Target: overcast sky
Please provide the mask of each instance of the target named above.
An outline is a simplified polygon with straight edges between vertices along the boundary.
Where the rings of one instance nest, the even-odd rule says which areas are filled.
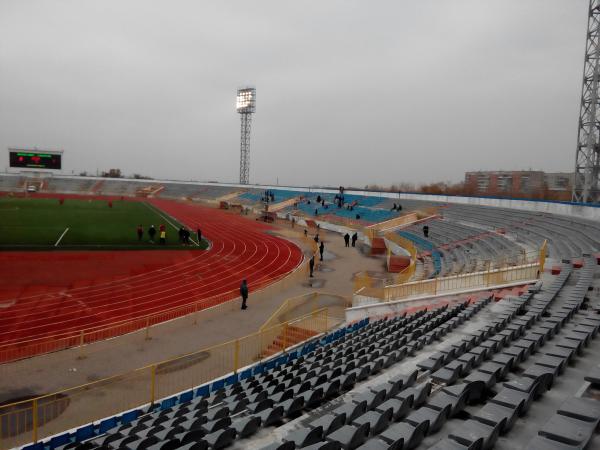
[[[253,120],[250,181],[255,183],[354,185],[461,180],[465,171],[481,169],[540,169],[548,171],[573,171],[587,16],[587,0],[414,0],[372,1],[360,0],[268,1],[38,0],[0,0],[0,167],[8,166],[7,146],[65,149],[64,167],[68,173],[118,167],[126,173],[139,173],[160,178],[233,181],[239,180],[239,117],[235,111],[236,88],[249,84],[257,87],[257,110]]]

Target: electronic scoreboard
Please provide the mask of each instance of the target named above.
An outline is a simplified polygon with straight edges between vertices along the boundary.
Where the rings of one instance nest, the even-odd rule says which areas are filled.
[[[18,149],[9,149],[9,162],[11,168],[49,169],[60,170],[62,166],[62,152]]]

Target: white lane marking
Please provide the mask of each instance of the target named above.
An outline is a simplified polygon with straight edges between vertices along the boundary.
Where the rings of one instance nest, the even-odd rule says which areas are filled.
[[[168,222],[175,230],[179,230],[179,227],[178,227],[172,222],[169,219],[162,211],[153,205],[151,207],[147,202],[143,202],[149,209],[160,216]],[[201,245],[190,236],[190,240],[197,246]]]
[[[64,236],[69,230],[67,227],[58,239],[54,245],[56,247],[57,247]]]

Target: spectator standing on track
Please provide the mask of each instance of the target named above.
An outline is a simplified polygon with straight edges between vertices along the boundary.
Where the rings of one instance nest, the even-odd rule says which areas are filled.
[[[314,258],[314,254],[313,254],[310,259],[309,262],[309,269],[310,273],[309,277],[313,277],[314,266],[315,264]]]
[[[178,229],[178,234],[180,243],[185,243],[184,241],[185,231],[183,227],[180,227],[179,231]]]
[[[165,231],[166,231],[166,228],[164,224],[160,224],[159,226],[159,230],[160,232]]]
[[[190,245],[190,231],[186,228],[184,228],[183,236],[184,244],[186,245]]]
[[[161,245],[165,245],[166,243],[166,231],[163,229],[164,230],[160,231],[160,243]]]
[[[319,248],[320,256],[320,260],[323,261],[324,245],[323,241],[322,243],[321,241]]]
[[[141,241],[143,236],[143,228],[141,224],[139,225],[138,226],[136,232],[137,230],[138,241]]]
[[[347,233],[344,235],[345,247],[349,247],[350,237],[351,236]]]
[[[202,238],[202,234],[201,230],[198,225],[197,228],[196,234],[197,233],[198,244],[201,244]]]
[[[148,232],[150,239],[150,243],[154,243],[154,238],[156,234],[156,230],[154,226],[155,225],[151,225],[148,231]]]
[[[352,236],[352,247],[355,247],[356,246],[356,242],[358,238],[356,231]]]
[[[241,309],[243,310],[247,309],[246,300],[247,302],[248,294],[248,290],[247,281],[244,279],[241,284],[240,289],[240,294],[242,298],[242,302]]]

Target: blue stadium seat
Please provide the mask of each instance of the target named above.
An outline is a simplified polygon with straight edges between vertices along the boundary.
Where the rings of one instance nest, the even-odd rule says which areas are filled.
[[[225,384],[228,386],[230,386],[238,382],[239,381],[239,377],[238,374],[233,374],[225,379]]]
[[[225,384],[225,380],[223,379],[221,379],[213,382],[210,389],[212,393],[216,391],[224,388]]]
[[[86,440],[94,436],[95,436],[95,428],[93,424],[91,424],[80,428],[76,430],[75,437],[76,442],[80,442],[84,440]]]
[[[117,426],[117,418],[115,417],[110,417],[112,418],[105,419],[100,422],[98,429],[99,434],[103,434],[115,427]]]
[[[196,397],[208,397],[210,394],[210,389],[209,385],[199,387],[196,391]]]
[[[186,392],[181,394],[179,397],[179,403],[181,404],[186,403],[192,400],[194,396],[194,394],[193,390]]]
[[[172,397],[162,401],[160,405],[160,409],[163,410],[169,409],[176,405],[177,401],[177,397]]]
[[[134,410],[123,414],[121,418],[121,422],[124,426],[125,425],[130,423],[138,418],[141,412],[140,410]]]
[[[252,375],[252,369],[247,369],[243,371],[242,371],[240,375],[240,380],[244,380],[251,377]]]
[[[63,434],[56,436],[52,437],[49,442],[49,449],[52,450],[59,447],[63,446],[71,442],[71,434],[69,433],[63,433]]]

